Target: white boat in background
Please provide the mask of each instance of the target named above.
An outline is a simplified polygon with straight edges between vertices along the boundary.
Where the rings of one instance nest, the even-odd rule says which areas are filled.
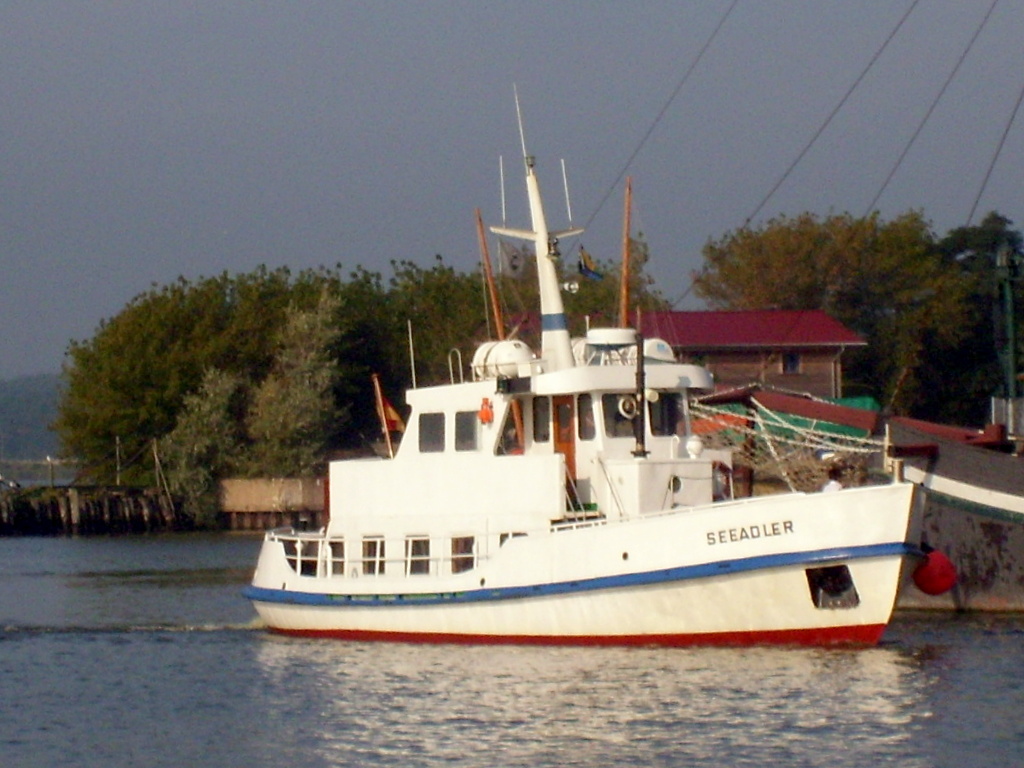
[[[570,233],[549,231],[532,156],[523,160],[532,221],[530,230],[494,229],[534,243],[541,299],[542,349],[539,358],[520,340],[487,342],[473,357],[471,381],[409,390],[409,425],[395,457],[336,461],[329,464],[329,522],[321,532],[276,529],[266,534],[252,583],[245,591],[268,628],[280,633],[365,640],[602,645],[875,644],[893,613],[903,563],[922,554],[907,538],[913,485],[903,481],[826,493],[789,493],[738,499],[726,491],[729,455],[708,450],[690,429],[688,397],[712,390],[713,380],[703,367],[676,363],[668,344],[624,328],[592,329],[584,340],[570,340],[558,279],[558,240]]]

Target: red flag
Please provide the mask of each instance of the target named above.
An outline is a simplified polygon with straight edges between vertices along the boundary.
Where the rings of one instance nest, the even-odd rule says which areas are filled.
[[[405,426],[403,421],[397,411],[387,399],[382,394],[382,408],[387,431],[390,432],[404,432]]]

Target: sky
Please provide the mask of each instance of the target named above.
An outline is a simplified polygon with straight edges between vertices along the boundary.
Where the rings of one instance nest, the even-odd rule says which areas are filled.
[[[568,224],[561,163],[565,163],[573,225],[588,226],[579,241],[598,259],[615,260],[620,252],[625,174],[633,179],[632,229],[646,237],[659,290],[682,310],[702,306],[688,289],[705,244],[745,225],[805,212],[866,214],[874,207],[886,219],[920,209],[938,236],[996,210],[1024,229],[1024,115],[1011,122],[1024,82],[1024,3],[960,0],[828,2],[817,0],[702,0],[663,2],[403,2],[212,0],[6,0],[0,9],[0,380],[61,370],[69,342],[87,340],[138,294],[176,280],[269,268],[364,267],[390,275],[390,261],[406,259],[429,268],[436,253],[457,269],[472,270],[479,262],[474,209],[480,208],[486,224],[502,223],[502,165],[508,226],[528,225],[513,88],[519,93],[528,151],[534,155],[552,228]]]

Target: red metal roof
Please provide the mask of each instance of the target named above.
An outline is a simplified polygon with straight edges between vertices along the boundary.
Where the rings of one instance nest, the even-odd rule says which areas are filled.
[[[821,310],[739,310],[735,311],[663,311],[646,313],[642,316],[643,334],[648,337],[655,336],[665,339],[672,347],[692,350],[755,348],[844,347],[866,345],[864,339]]]

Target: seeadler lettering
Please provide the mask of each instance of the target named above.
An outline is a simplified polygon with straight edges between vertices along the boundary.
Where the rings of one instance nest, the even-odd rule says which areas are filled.
[[[765,538],[794,533],[793,521],[788,521],[775,522],[743,527],[706,532],[707,545],[715,545],[733,543],[747,540]]]

